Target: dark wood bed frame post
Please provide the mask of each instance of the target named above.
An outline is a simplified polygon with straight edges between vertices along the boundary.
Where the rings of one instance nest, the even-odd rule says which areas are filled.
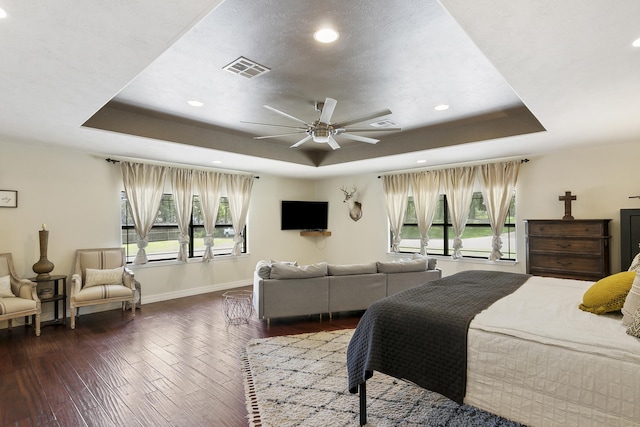
[[[366,403],[366,382],[364,382],[359,385],[359,400],[360,422],[360,426],[363,426],[367,424]]]

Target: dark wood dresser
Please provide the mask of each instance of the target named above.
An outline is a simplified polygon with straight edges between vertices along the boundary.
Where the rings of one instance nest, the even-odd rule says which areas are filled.
[[[586,220],[525,220],[525,231],[527,243],[527,273],[540,276],[545,276],[583,280],[596,281],[610,274],[609,225],[610,219],[590,219]]]

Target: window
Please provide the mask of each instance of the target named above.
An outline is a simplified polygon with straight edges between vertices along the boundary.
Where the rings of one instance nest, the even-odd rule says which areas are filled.
[[[149,243],[146,249],[147,256],[150,262],[155,261],[176,259],[179,248],[179,231],[176,220],[176,214],[172,194],[164,194],[153,226],[149,234]],[[226,255],[231,254],[233,247],[234,230],[232,224],[227,197],[221,197],[215,228],[213,250],[215,255]],[[201,204],[197,194],[193,199],[193,205],[189,231],[190,236],[189,251],[189,258],[200,257],[204,254],[204,241],[205,231],[203,223]],[[133,262],[137,252],[137,237],[134,227],[129,205],[124,190],[121,194],[121,218],[122,244],[125,250],[127,262]],[[242,252],[246,254],[246,226],[245,228]]]
[[[462,255],[468,258],[488,258],[491,252],[492,232],[481,192],[474,192],[467,222],[462,237],[463,242]],[[427,253],[433,255],[452,255],[453,239],[455,234],[450,219],[445,195],[440,195],[439,203],[432,226],[429,231],[429,243],[427,247]],[[413,197],[409,196],[407,209],[401,234],[400,252],[418,253],[420,249],[420,239]],[[515,193],[502,231],[502,260],[516,260],[515,224]]]

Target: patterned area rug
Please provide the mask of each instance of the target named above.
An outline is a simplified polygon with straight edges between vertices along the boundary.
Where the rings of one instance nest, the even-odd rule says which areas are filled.
[[[357,426],[359,422],[359,395],[349,393],[347,387],[346,350],[354,330],[337,331],[303,334],[253,340],[249,342],[243,362],[250,427],[317,426]],[[519,424],[466,405],[459,405],[449,399],[404,381],[376,372],[367,383],[368,426],[505,426],[515,427]]]

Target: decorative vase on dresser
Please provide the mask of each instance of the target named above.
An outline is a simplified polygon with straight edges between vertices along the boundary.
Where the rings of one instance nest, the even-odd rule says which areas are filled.
[[[596,281],[610,274],[610,244],[609,225],[610,219],[587,219],[583,220],[524,220],[527,245],[527,273],[540,276],[544,276],[592,281]]]

